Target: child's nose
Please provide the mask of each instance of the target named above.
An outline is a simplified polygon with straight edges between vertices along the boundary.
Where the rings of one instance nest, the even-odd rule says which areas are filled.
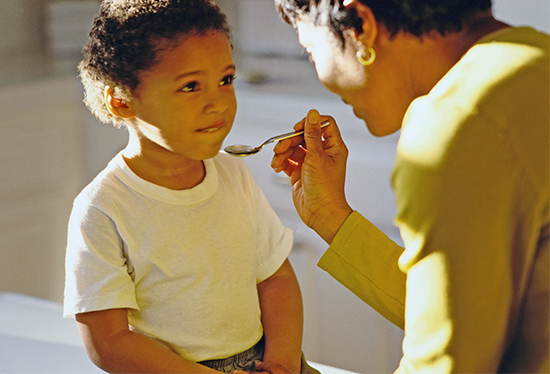
[[[213,89],[208,92],[207,97],[206,110],[209,112],[222,112],[228,109],[230,105],[231,99],[230,95],[218,89]]]

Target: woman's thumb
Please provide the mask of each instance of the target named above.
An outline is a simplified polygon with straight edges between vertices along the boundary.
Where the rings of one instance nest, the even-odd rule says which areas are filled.
[[[306,151],[315,153],[322,152],[323,148],[322,141],[322,133],[320,115],[318,111],[313,109],[308,112],[304,126],[304,138],[306,145]]]

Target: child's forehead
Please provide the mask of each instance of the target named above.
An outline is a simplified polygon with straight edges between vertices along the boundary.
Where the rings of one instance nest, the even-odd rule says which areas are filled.
[[[179,70],[184,69],[195,69],[198,67],[204,67],[217,68],[222,65],[224,66],[234,65],[231,44],[226,33],[222,31],[214,31],[206,33],[186,33],[170,38],[157,39],[154,43],[155,56],[154,63],[147,69],[141,72],[141,76],[159,73],[175,73]]]

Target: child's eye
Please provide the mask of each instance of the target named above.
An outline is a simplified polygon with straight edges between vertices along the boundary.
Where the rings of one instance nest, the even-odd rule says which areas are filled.
[[[191,92],[196,91],[198,87],[198,83],[196,82],[193,82],[189,83],[182,88],[181,91],[186,92]]]
[[[220,83],[221,86],[226,85],[228,85],[232,84],[235,79],[235,74],[231,74],[226,76],[225,76]]]

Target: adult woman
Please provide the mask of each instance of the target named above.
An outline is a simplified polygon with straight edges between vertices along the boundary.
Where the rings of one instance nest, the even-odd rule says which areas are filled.
[[[272,167],[291,176],[295,204],[304,222],[331,245],[318,264],[392,322],[406,329],[399,372],[549,372],[549,351],[549,121],[548,36],[529,28],[512,28],[491,17],[491,0],[311,0],[274,0],[283,18],[296,27],[302,45],[310,52],[321,82],[353,107],[355,114],[364,120],[372,134],[382,136],[401,130],[393,179],[397,205],[396,219],[406,248],[399,248],[347,204],[344,193],[346,150],[335,125],[321,130],[318,124],[325,119],[313,110],[295,128],[306,128],[304,139],[282,141],[276,147]]]

